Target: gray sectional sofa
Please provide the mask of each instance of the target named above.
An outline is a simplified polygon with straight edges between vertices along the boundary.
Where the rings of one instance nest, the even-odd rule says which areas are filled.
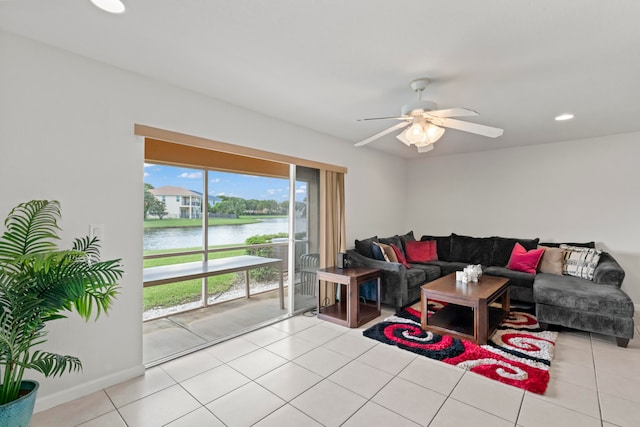
[[[406,241],[416,241],[412,231],[406,234],[382,238],[374,237],[355,241],[355,248],[348,251],[350,266],[366,266],[380,269],[382,273],[381,303],[400,308],[419,300],[421,285],[453,272],[461,270],[469,264],[481,264],[484,274],[509,278],[511,286],[510,291],[512,300],[535,304],[536,315],[542,327],[551,324],[614,336],[619,346],[626,347],[634,332],[634,306],[632,301],[621,288],[625,275],[624,270],[608,252],[602,252],[592,280],[572,276],[544,273],[530,274],[506,268],[515,244],[519,243],[527,250],[536,249],[539,245],[557,247],[558,243],[539,243],[539,239],[523,239],[499,237],[475,237],[452,234],[448,236],[422,236],[420,241],[435,240],[437,249],[437,260],[421,263],[410,263],[407,269],[403,264],[375,259],[372,250],[373,242],[392,244],[405,251]],[[594,242],[584,243],[566,243],[572,246],[595,247]]]

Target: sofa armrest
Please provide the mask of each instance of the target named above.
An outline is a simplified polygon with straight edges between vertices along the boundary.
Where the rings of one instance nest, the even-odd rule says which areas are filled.
[[[380,269],[386,271],[400,273],[403,269],[406,273],[406,268],[400,263],[389,262],[385,261],[378,260],[366,257],[359,253],[354,250],[347,250],[349,265],[355,267],[357,266],[375,268]]]
[[[382,303],[400,307],[406,302],[408,292],[407,283],[407,269],[400,263],[389,262],[372,259],[362,255],[353,250],[347,250],[350,266],[355,267],[367,267],[381,269],[381,301]]]
[[[625,276],[625,271],[615,259],[607,252],[602,252],[599,262],[594,272],[593,283],[617,286],[620,289]]]

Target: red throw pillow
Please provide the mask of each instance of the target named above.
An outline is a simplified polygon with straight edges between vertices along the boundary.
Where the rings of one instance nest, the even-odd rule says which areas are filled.
[[[509,261],[507,267],[509,270],[519,271],[531,274],[535,274],[538,265],[544,252],[544,248],[527,251],[520,243],[516,243],[513,250]]]
[[[404,255],[400,249],[399,249],[396,245],[392,244],[390,245],[394,252],[397,258],[397,261],[402,264],[407,268],[411,268],[410,267]]]
[[[437,248],[435,239],[430,241],[407,241],[405,245],[406,253],[406,258],[408,262],[420,263],[438,260],[437,253]]]

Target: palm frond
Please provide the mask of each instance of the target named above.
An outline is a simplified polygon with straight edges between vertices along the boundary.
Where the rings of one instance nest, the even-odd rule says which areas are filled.
[[[60,205],[58,201],[35,200],[16,206],[10,213],[5,221],[6,232],[0,237],[0,260],[9,260],[24,254],[44,252],[57,248],[54,241],[59,239],[58,234],[59,228],[56,221],[60,218]]]
[[[62,375],[65,371],[70,372],[76,372],[82,370],[82,362],[76,357],[67,355],[63,355],[47,352],[35,351],[26,366],[40,372],[47,377],[53,376],[53,377]]]

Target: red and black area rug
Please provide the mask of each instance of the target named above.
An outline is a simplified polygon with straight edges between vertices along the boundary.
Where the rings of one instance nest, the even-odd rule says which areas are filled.
[[[403,310],[362,332],[364,336],[434,359],[469,370],[492,379],[521,388],[537,394],[544,394],[549,380],[548,371],[553,354],[558,333],[540,329],[535,316],[522,312],[511,312],[498,328],[486,345],[478,345],[465,340],[437,334],[421,329],[419,303]],[[444,306],[438,303],[429,301],[429,315]]]

